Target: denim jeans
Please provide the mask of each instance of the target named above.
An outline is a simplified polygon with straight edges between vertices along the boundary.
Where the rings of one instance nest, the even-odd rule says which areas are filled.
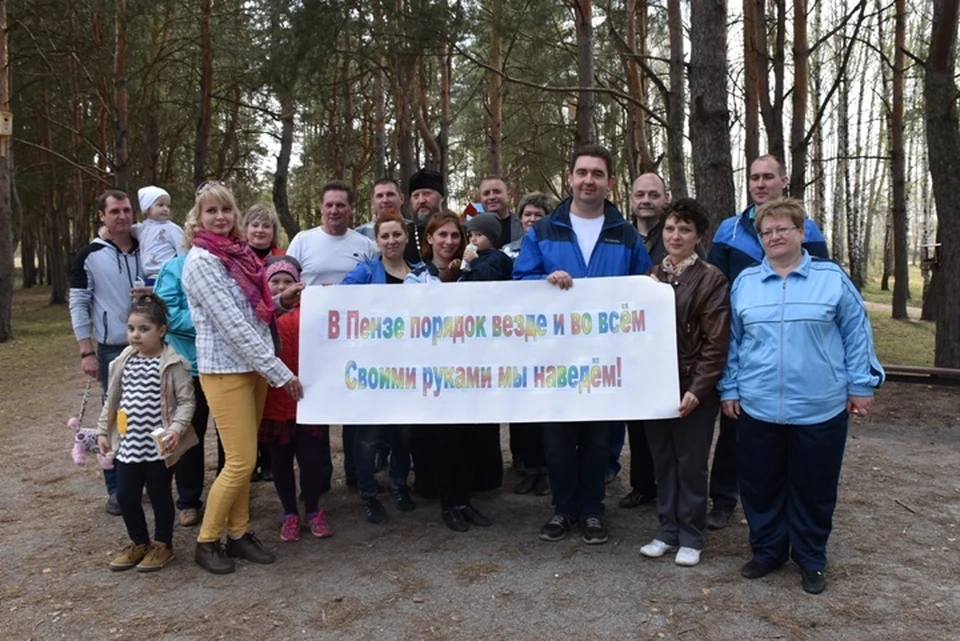
[[[556,514],[572,519],[604,516],[605,475],[610,452],[608,438],[611,422],[586,422],[582,423],[562,423],[546,425],[542,433]]]
[[[105,401],[107,393],[109,365],[128,346],[124,345],[110,345],[97,343],[97,352],[98,372],[102,389],[102,401]],[[108,470],[104,470],[104,479],[108,495],[115,495],[117,491],[116,468]]]

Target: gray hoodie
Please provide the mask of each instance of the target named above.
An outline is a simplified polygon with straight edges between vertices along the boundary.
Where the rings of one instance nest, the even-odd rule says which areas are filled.
[[[135,238],[130,253],[124,253],[111,241],[97,238],[75,255],[68,282],[70,286],[69,305],[72,325],[77,341],[91,337],[95,342],[112,345],[127,345],[126,327],[128,314],[132,304],[130,292],[137,278],[144,278],[139,261],[139,246]]]

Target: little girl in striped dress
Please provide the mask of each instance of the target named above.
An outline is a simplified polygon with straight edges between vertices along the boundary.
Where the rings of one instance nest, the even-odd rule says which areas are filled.
[[[174,516],[174,505],[171,489],[173,466],[183,452],[199,443],[191,423],[195,405],[193,383],[188,362],[163,340],[166,330],[166,308],[161,298],[146,294],[137,300],[129,313],[127,327],[128,347],[109,365],[108,392],[98,425],[98,444],[102,454],[114,457],[117,474],[117,495],[130,543],[108,566],[116,572],[136,567],[141,572],[158,571],[173,558],[172,540]],[[155,515],[155,534],[152,545],[140,499],[145,485]]]

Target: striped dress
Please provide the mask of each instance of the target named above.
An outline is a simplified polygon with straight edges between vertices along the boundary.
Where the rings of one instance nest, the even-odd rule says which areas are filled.
[[[126,431],[122,431],[117,459],[124,463],[136,463],[157,461],[162,460],[151,432],[162,425],[160,354],[154,357],[145,357],[133,354],[128,360],[121,375],[121,394],[119,411],[126,413]],[[122,425],[122,419],[117,422]]]

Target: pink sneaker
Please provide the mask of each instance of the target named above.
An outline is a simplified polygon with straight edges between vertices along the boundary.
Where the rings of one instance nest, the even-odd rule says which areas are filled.
[[[300,519],[298,515],[285,515],[284,518],[281,530],[280,537],[282,541],[291,542],[299,541],[300,537]]]
[[[307,515],[308,521],[312,536],[319,538],[325,538],[333,536],[332,530],[325,520],[324,510],[322,510],[312,515]]]

